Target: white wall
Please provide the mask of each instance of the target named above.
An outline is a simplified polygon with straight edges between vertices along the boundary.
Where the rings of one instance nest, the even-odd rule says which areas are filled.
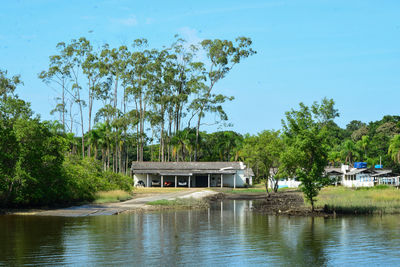
[[[278,186],[281,187],[285,187],[285,186],[289,188],[298,188],[301,183],[300,181],[296,181],[293,179],[290,178],[286,180],[281,181],[283,180],[278,181]],[[268,186],[271,190],[273,188],[273,184],[269,183],[268,182]]]
[[[364,174],[360,173],[361,174],[351,175],[343,175],[342,185],[346,187],[373,187],[374,185],[374,178],[368,174]]]
[[[349,180],[344,180],[343,182],[342,180],[342,185],[346,187],[372,187],[374,186],[374,182],[372,181],[367,181]]]

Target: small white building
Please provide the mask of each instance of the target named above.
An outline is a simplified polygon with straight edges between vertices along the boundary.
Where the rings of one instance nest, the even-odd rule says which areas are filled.
[[[131,173],[133,177],[135,185],[142,185],[148,187],[154,186],[163,187],[243,187],[247,184],[252,185],[252,179],[254,174],[251,168],[247,168],[243,162],[133,162],[131,168]]]
[[[397,177],[390,177],[390,174],[392,174],[392,170],[365,168],[354,168],[349,171],[346,171],[343,175],[342,185],[348,187],[372,187],[378,184],[392,184],[391,182],[386,183],[386,181],[392,181],[389,180]]]

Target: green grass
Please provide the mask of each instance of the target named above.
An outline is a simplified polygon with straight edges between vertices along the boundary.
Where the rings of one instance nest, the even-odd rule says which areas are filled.
[[[317,198],[316,206],[320,208],[324,208],[325,211],[330,212],[334,212],[344,214],[375,214],[379,213],[394,214],[400,213],[400,190],[386,186],[376,186],[378,187],[366,188],[361,188],[357,189],[341,187],[327,187],[322,190]]]
[[[146,203],[149,205],[160,206],[172,208],[205,208],[209,206],[207,202],[203,200],[199,199],[187,198],[183,199],[179,199],[169,200],[164,199],[150,202]]]
[[[235,188],[237,189],[229,188],[211,188],[215,191],[230,194],[260,194],[265,193],[266,195],[265,185],[262,186],[264,187],[261,187],[257,185],[257,187],[243,188]],[[281,191],[296,190],[296,188],[279,188],[278,191]]]
[[[231,189],[224,193],[241,194],[253,194],[266,193],[266,192],[265,188],[261,189],[262,188],[245,188],[241,189],[236,188],[238,189]]]
[[[128,192],[120,190],[113,190],[111,191],[100,191],[95,194],[95,198],[94,203],[108,203],[124,201],[132,198],[132,195]]]

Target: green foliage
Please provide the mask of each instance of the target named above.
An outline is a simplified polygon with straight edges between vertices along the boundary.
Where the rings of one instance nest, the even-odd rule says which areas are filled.
[[[243,144],[243,136],[233,131],[217,131],[219,132],[209,133],[211,134],[201,133],[200,138],[200,146],[199,161],[238,161],[242,157],[241,153],[241,149]]]
[[[63,133],[63,126],[58,123],[42,122],[37,118],[33,118],[29,105],[13,94],[18,78],[8,79],[2,71],[0,77],[2,87],[0,91],[3,95],[0,99],[0,146],[1,150],[0,157],[0,206],[31,206],[61,204],[76,201],[93,200],[95,192],[102,190],[122,189],[131,190],[131,179],[127,176],[102,171],[100,163],[92,158],[81,159],[74,156],[65,157],[69,148],[71,138]]]
[[[324,169],[328,162],[327,128],[326,125],[338,115],[337,111],[333,107],[334,102],[331,100],[323,99],[320,105],[315,102],[310,108],[301,103],[300,104],[299,110],[292,110],[286,113],[286,120],[282,121],[285,135],[285,139],[288,149],[283,153],[281,158],[282,164],[282,168],[288,175],[293,174],[302,182],[300,187],[303,192],[305,197],[311,204],[313,210],[315,199],[322,187],[328,184],[329,180],[324,174]]]
[[[275,192],[278,190],[278,180],[276,176],[279,170],[281,163],[281,155],[285,148],[284,143],[280,135],[280,131],[270,131],[266,130],[254,136],[246,136],[242,150],[242,155],[246,162],[255,170],[257,178],[260,180],[261,179],[268,181],[269,180],[274,186],[273,188]]]
[[[99,191],[105,191],[121,189],[122,190],[128,191],[132,190],[132,180],[127,176],[121,174],[117,174],[109,171],[103,172],[100,162],[93,158],[86,158],[82,159],[79,157],[72,155],[67,157],[63,164],[63,173],[67,180],[67,188],[66,192],[67,198],[71,201],[90,201],[95,199],[95,193]]]
[[[389,150],[388,148],[388,153],[392,160],[395,162],[400,164],[400,135],[395,135],[390,141]]]

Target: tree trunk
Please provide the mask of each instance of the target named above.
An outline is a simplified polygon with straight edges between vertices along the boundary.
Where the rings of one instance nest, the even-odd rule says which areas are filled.
[[[196,136],[195,149],[194,160],[196,163],[198,155],[198,151],[199,135],[199,131],[201,119],[202,110],[199,114],[196,130]]]
[[[123,169],[122,168],[122,146],[120,146],[119,149],[119,173],[122,173]]]
[[[106,160],[105,151],[103,147],[101,150],[102,155],[102,159],[103,169],[105,172],[106,168]]]
[[[85,150],[84,135],[83,117],[82,105],[80,101],[79,103],[80,110],[81,120],[81,125],[82,141],[82,158],[84,158]]]
[[[63,131],[65,134],[65,82],[63,79],[62,86],[62,114],[63,112],[62,117]]]
[[[160,142],[160,154],[161,160],[159,161],[163,162],[165,161],[164,152],[164,108],[162,105],[161,110],[161,125]]]
[[[126,165],[125,169],[125,173],[126,175],[128,174],[129,162],[129,155],[128,146],[125,150],[126,154],[126,158],[125,167]]]
[[[110,148],[108,143],[107,145],[107,170],[109,170],[110,166]]]
[[[90,135],[91,127],[91,120],[92,106],[93,102],[92,95],[91,82],[89,78],[88,95],[88,103],[89,101],[88,108],[88,132]],[[87,152],[89,158],[91,155],[91,145],[88,146],[88,150]]]
[[[268,177],[265,182],[265,185],[268,198],[270,195],[270,193],[268,187]]]

